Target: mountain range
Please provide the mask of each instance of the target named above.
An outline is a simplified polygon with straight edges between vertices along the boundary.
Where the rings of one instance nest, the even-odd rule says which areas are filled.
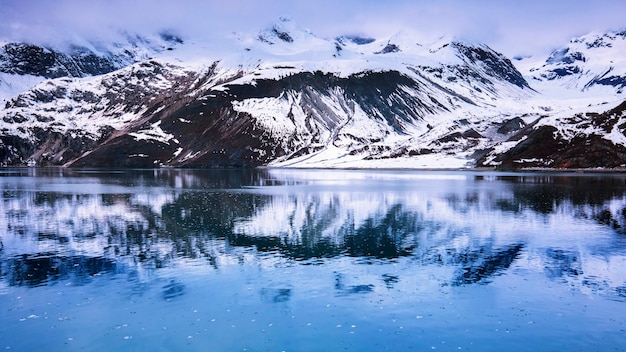
[[[404,32],[383,38],[349,35],[328,39],[319,37],[284,18],[258,32],[196,41],[183,38],[171,30],[148,37],[124,33],[120,40],[59,44],[50,46],[19,42],[0,43],[0,165],[11,166],[119,167],[262,167],[383,168],[491,168],[505,170],[534,169],[621,169],[626,167],[626,104],[623,91],[626,84],[626,31],[587,34],[542,57],[508,58],[486,45],[444,36],[434,42],[420,43],[411,35]]]

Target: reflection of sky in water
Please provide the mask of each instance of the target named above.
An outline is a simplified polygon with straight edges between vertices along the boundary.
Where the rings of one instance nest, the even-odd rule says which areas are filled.
[[[624,324],[618,313],[626,302],[626,177],[610,175],[521,174],[432,172],[264,170],[140,170],[129,172],[15,169],[0,176],[2,196],[0,226],[6,230],[0,238],[0,304],[10,313],[1,318],[9,329],[0,329],[0,341],[11,341],[6,347],[38,348],[37,341],[20,341],[16,336],[36,329],[50,346],[69,342],[51,334],[50,326],[60,329],[79,346],[180,349],[185,346],[202,351],[197,339],[219,350],[263,349],[322,350],[339,342],[352,350],[381,350],[377,344],[395,344],[396,349],[444,347],[441,340],[483,350],[499,332],[506,343],[533,347],[529,335],[578,348],[602,335],[604,347],[621,346]],[[569,323],[583,317],[594,324],[594,328]],[[589,337],[572,346],[571,338],[582,334]]]

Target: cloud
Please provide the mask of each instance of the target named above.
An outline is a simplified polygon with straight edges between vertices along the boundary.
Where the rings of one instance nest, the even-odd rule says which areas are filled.
[[[26,40],[36,42],[67,40],[77,37],[92,38],[110,35],[120,30],[143,33],[172,29],[184,36],[199,38],[222,35],[231,32],[253,32],[263,28],[281,16],[289,16],[300,25],[323,37],[331,37],[345,33],[377,35],[388,35],[401,30],[410,31],[424,40],[447,34],[478,42],[484,42],[508,55],[531,53],[563,45],[572,37],[594,30],[618,29],[626,25],[622,18],[626,5],[622,0],[600,0],[592,2],[580,0],[529,0],[522,2],[494,0],[393,0],[383,1],[361,0],[310,0],[306,1],[262,0],[175,0],[89,0],[4,0],[0,18],[0,40]]]

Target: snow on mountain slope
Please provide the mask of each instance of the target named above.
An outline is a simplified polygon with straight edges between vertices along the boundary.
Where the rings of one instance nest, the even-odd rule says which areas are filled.
[[[282,19],[253,35],[236,33],[222,38],[183,41],[173,35],[154,42],[146,41],[115,70],[102,72],[59,70],[56,65],[33,66],[21,76],[24,81],[42,79],[39,84],[8,99],[0,113],[0,162],[6,165],[123,166],[142,167],[168,166],[189,167],[244,166],[335,167],[388,167],[453,168],[478,166],[515,168],[559,165],[577,167],[583,164],[525,162],[542,159],[530,152],[514,161],[506,159],[524,141],[547,141],[530,137],[544,125],[560,132],[569,141],[586,123],[572,121],[572,115],[581,120],[615,106],[623,100],[620,85],[605,85],[607,76],[579,84],[592,74],[553,76],[564,65],[584,63],[587,71],[612,62],[617,73],[619,59],[591,60],[599,47],[604,50],[599,57],[620,53],[623,36],[600,37],[612,42],[596,46],[574,41],[572,45],[584,45],[589,52],[572,55],[573,49],[553,53],[541,69],[534,69],[528,60],[518,62],[522,68],[531,66],[524,76],[509,59],[485,45],[468,43],[445,37],[433,43],[418,43],[413,36],[403,33],[381,39],[353,36],[322,39],[287,19]],[[591,124],[603,126],[607,136],[604,140],[621,144],[623,133],[618,117],[614,128],[596,121]],[[17,79],[19,64],[10,64],[0,56],[5,78]],[[149,46],[151,58],[130,65]],[[46,79],[50,74],[62,73],[60,78]],[[103,48],[92,53],[114,52]],[[111,61],[114,55],[97,56]],[[605,164],[617,168],[621,162]],[[4,90],[14,94],[17,88]],[[163,43],[177,44],[167,48]]]

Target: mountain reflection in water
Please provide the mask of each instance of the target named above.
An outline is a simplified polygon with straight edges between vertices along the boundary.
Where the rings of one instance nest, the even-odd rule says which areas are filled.
[[[6,169],[0,174],[2,226],[5,230],[0,239],[0,279],[5,285],[33,287],[68,280],[77,283],[87,283],[97,275],[154,271],[190,262],[215,268],[258,261],[284,260],[303,265],[319,265],[335,258],[352,258],[363,264],[409,261],[418,266],[450,269],[450,275],[440,279],[442,285],[488,284],[515,265],[526,270],[540,265],[547,278],[567,281],[571,286],[585,287],[620,300],[626,298],[626,281],[614,272],[615,266],[626,263],[626,177],[619,175],[503,174],[498,173],[256,170],[141,170],[129,171],[30,169]],[[366,294],[374,289],[376,283],[347,284],[341,274],[336,274],[336,294]],[[289,300],[291,288],[265,288],[262,293],[267,300],[277,302]],[[170,299],[186,293],[184,285],[173,281],[163,286],[163,298]],[[402,276],[387,274],[380,281],[389,288],[402,280]]]
[[[80,170],[34,169],[0,169],[0,288],[0,349],[65,351],[69,350],[280,351],[482,350],[621,350],[626,344],[623,310],[626,298],[626,174],[595,174],[310,170],[263,169],[259,170]]]

